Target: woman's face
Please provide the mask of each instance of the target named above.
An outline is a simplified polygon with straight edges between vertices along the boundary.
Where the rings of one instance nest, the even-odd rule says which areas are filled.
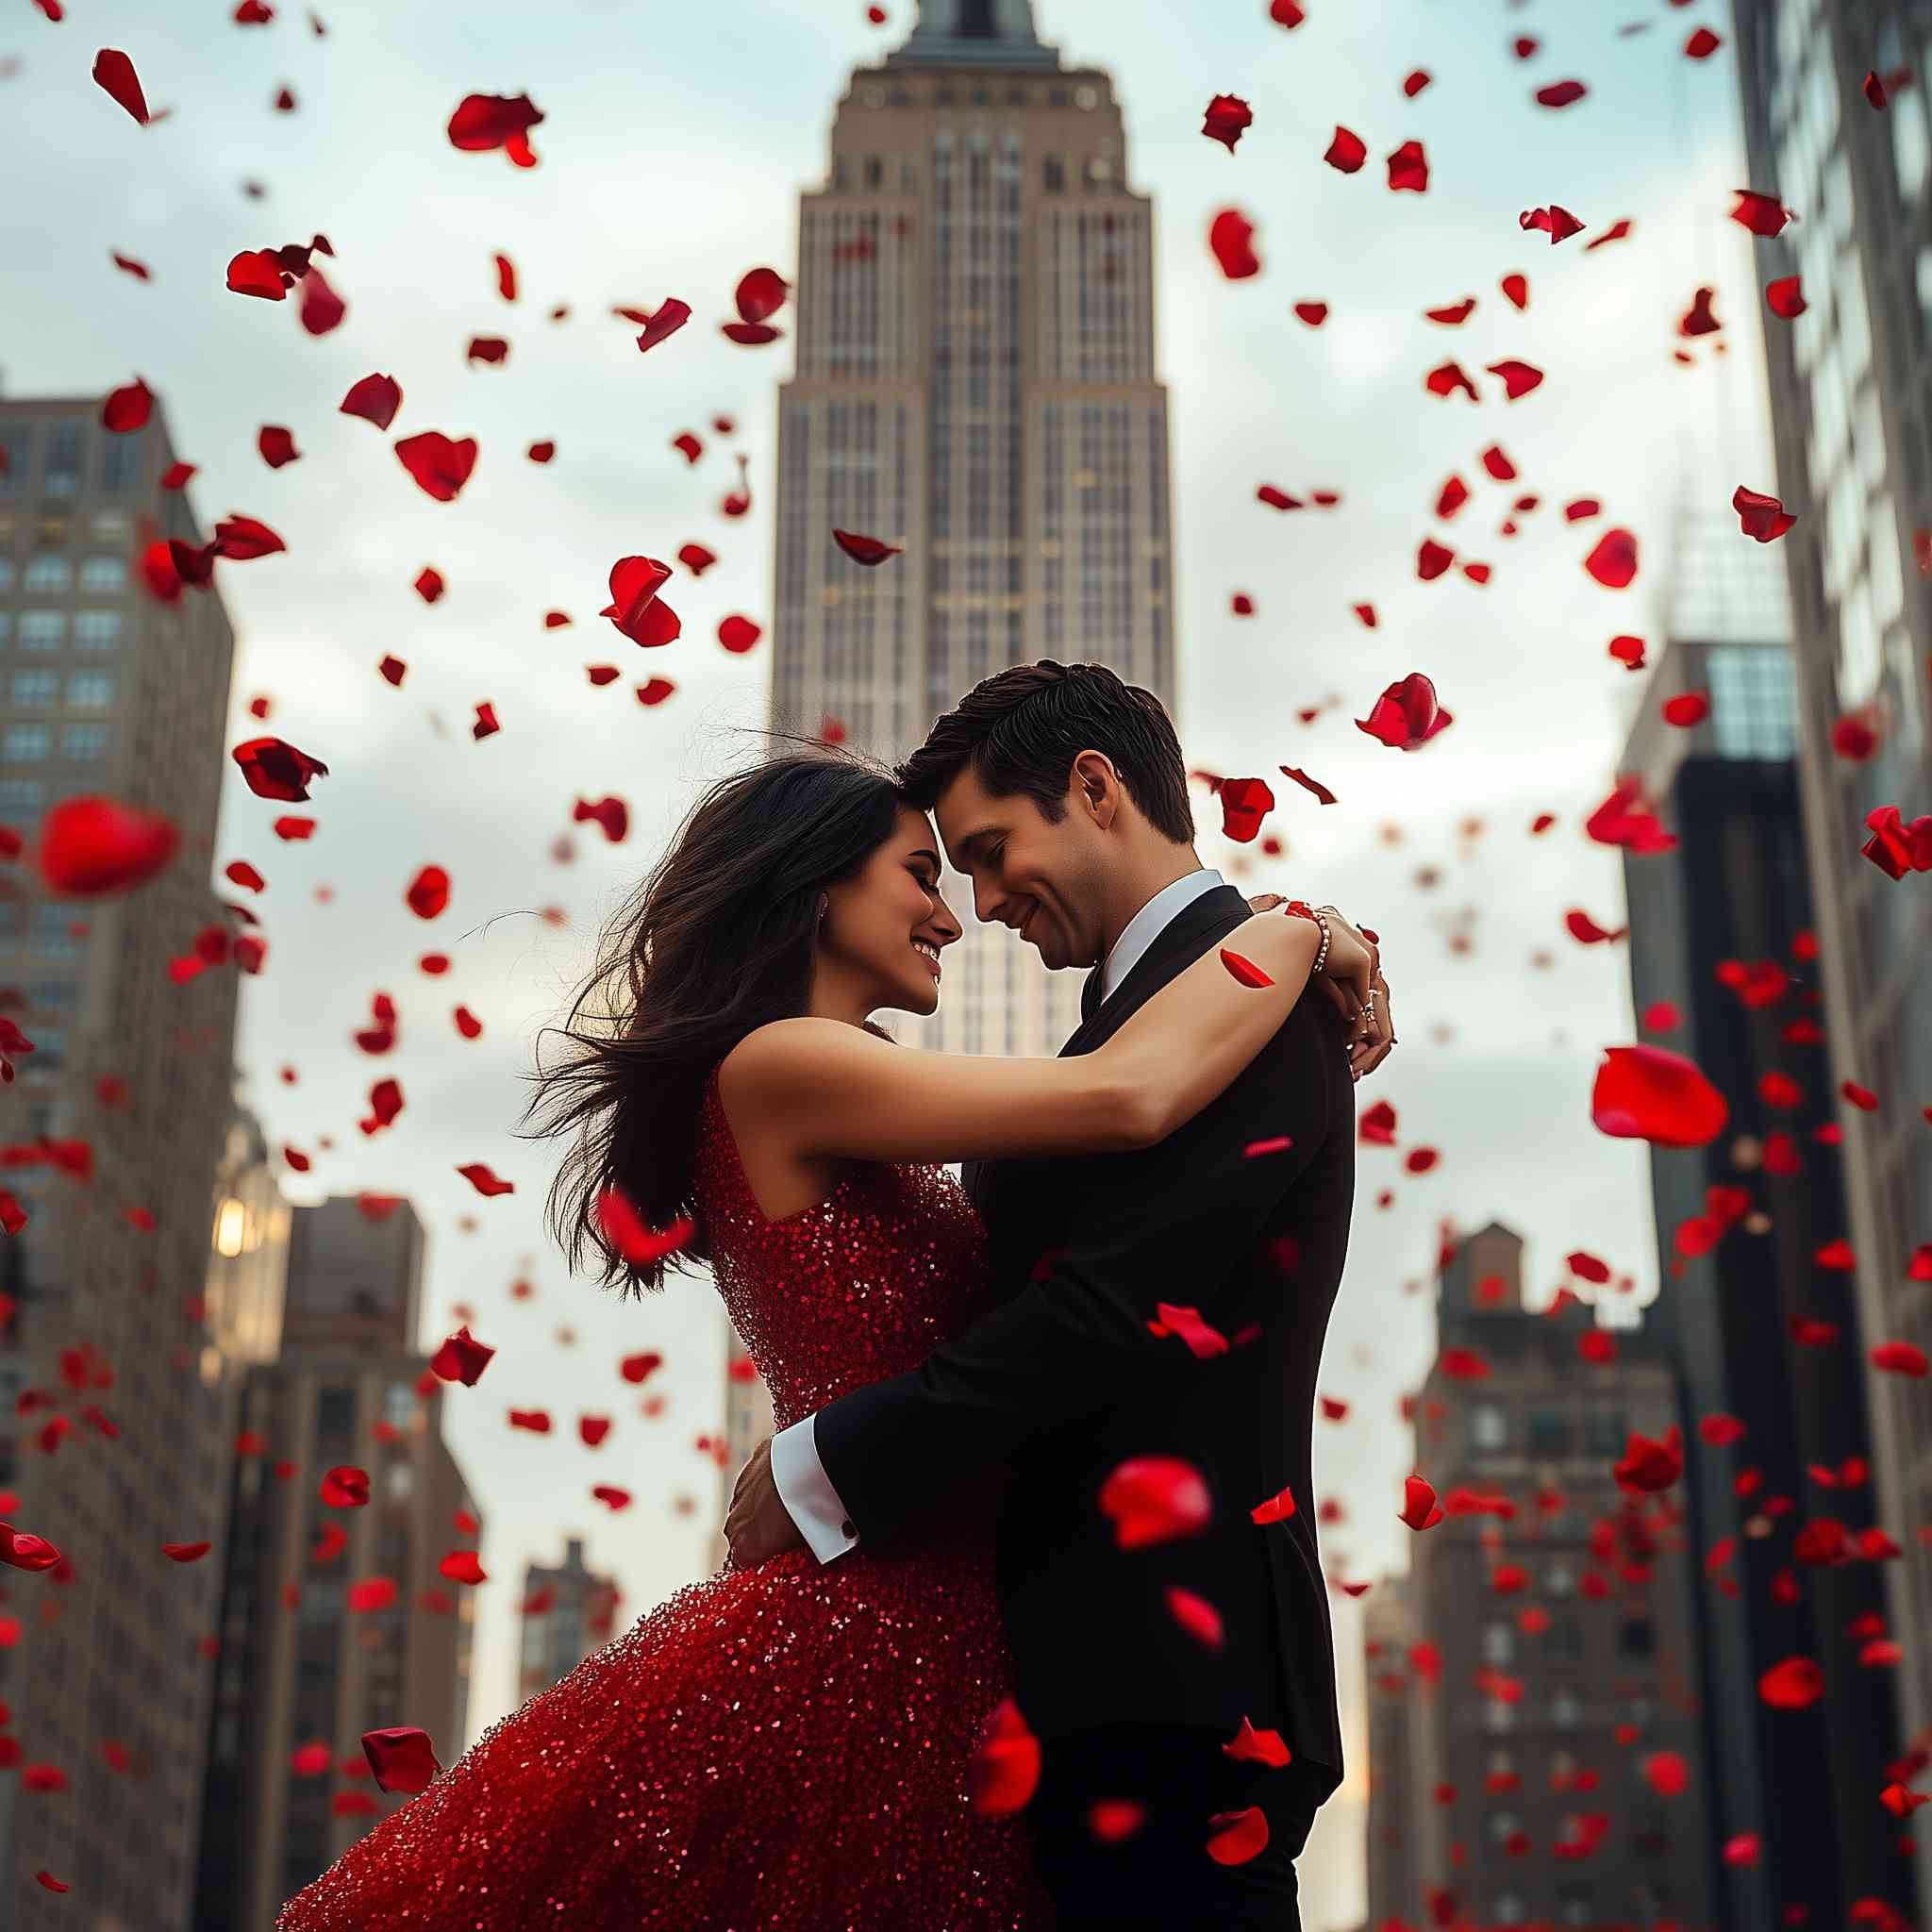
[[[875,1007],[929,1014],[938,1008],[942,952],[962,931],[939,891],[941,862],[938,839],[924,814],[908,807],[901,809],[895,830],[853,877],[827,889],[828,908],[817,933],[821,961],[855,975]]]

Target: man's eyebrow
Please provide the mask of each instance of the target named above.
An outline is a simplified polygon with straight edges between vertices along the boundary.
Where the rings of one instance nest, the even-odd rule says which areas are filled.
[[[993,836],[993,828],[980,828],[970,833],[954,843],[953,849],[960,860],[970,860],[977,857],[979,849],[988,839]]]

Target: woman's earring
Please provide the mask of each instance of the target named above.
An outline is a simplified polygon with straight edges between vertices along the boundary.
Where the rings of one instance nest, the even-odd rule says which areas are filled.
[[[822,892],[818,901],[816,916],[818,923],[823,923],[829,909],[829,898],[827,894]]]

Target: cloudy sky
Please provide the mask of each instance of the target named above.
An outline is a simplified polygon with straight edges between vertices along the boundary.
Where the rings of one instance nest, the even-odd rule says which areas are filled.
[[[243,510],[283,533],[288,554],[222,570],[240,641],[229,741],[266,695],[275,729],[329,764],[309,844],[277,842],[273,807],[228,784],[218,857],[258,866],[270,967],[246,987],[239,1057],[271,1140],[315,1157],[291,1195],[374,1188],[408,1193],[431,1228],[425,1342],[466,1302],[497,1360],[449,1404],[456,1447],[489,1516],[472,1728],[509,1707],[520,1570],[582,1532],[640,1609],[708,1567],[720,1478],[695,1443],[722,1421],[723,1339],[714,1293],[699,1279],[638,1307],[568,1277],[538,1222],[550,1158],[512,1136],[533,1041],[583,968],[599,921],[763,711],[770,639],[741,658],[713,641],[725,613],[769,622],[775,391],[791,344],[746,351],[716,333],[744,268],[793,269],[797,191],[820,179],[831,110],[849,73],[904,34],[911,0],[877,30],[858,0],[562,0],[408,8],[339,0],[242,29],[225,1],[73,0],[62,25],[16,5],[0,32],[0,169],[30,191],[0,197],[0,376],[8,394],[98,394],[140,373],[161,398],[203,524]],[[1324,1539],[1329,1568],[1366,1578],[1403,1559],[1393,1511],[1410,1451],[1395,1407],[1433,1348],[1424,1277],[1440,1221],[1506,1220],[1526,1234],[1532,1298],[1547,1298],[1578,1245],[1656,1289],[1645,1153],[1594,1133],[1586,1103],[1598,1048],[1633,1037],[1622,948],[1576,944],[1565,910],[1622,924],[1619,867],[1579,826],[1607,789],[1643,684],[1605,656],[1615,632],[1657,638],[1675,519],[1723,508],[1738,482],[1772,490],[1748,239],[1724,214],[1743,177],[1729,48],[1694,62],[1683,42],[1721,8],[1316,0],[1292,34],[1269,24],[1263,0],[1035,0],[1044,38],[1113,76],[1126,114],[1130,178],[1158,207],[1159,369],[1173,398],[1184,739],[1198,764],[1232,774],[1302,765],[1340,794],[1326,809],[1281,783],[1281,861],[1202,840],[1254,882],[1336,902],[1382,933],[1403,1044],[1370,1090],[1441,1162],[1424,1177],[1365,1149],[1355,1241],[1324,1379],[1356,1411],[1321,1440],[1319,1475],[1349,1519]],[[684,639],[646,658],[597,618],[612,560],[697,538],[725,560],[677,591]],[[456,504],[431,502],[340,397],[371,371],[394,374],[406,397],[391,437],[433,428],[480,442],[475,474]],[[290,310],[225,291],[229,257],[320,233],[347,322],[315,341]],[[529,93],[544,113],[534,171],[451,148],[443,126],[469,92]],[[1353,725],[1391,678],[1431,675],[1457,723],[1419,756],[1386,751]],[[125,49],[165,121],[142,129],[88,78],[98,47]],[[695,324],[644,358],[611,308],[673,296],[693,305]],[[1253,219],[1263,273],[1225,282],[1204,240],[1223,206]],[[1600,589],[1579,561],[1610,524],[1637,532],[1644,563],[1630,591]],[[401,1046],[378,1064],[351,1043],[378,990],[401,1008]],[[1233,157],[1198,131],[1217,92],[1249,99],[1255,123]],[[408,880],[432,860],[453,875],[450,908],[427,927],[404,907]],[[1494,575],[1416,580],[1416,545],[1431,531]],[[663,1413],[644,1419],[617,1357],[661,1348]],[[1338,511],[1284,517],[1255,502],[1257,484],[1341,491]],[[408,1110],[373,1142],[355,1126],[377,1076],[400,1078]],[[1427,193],[1391,193],[1382,158],[1411,137],[1428,153]],[[1712,286],[1728,355],[1675,334],[1699,285]],[[1518,227],[1520,211],[1557,202],[1587,225],[1560,248]],[[576,798],[627,800],[625,843],[570,821]],[[1344,177],[1321,159],[1338,122],[1367,142],[1369,165]],[[1427,395],[1423,374],[1454,356],[1483,399]],[[261,425],[292,429],[302,459],[272,472],[255,450]],[[1483,367],[1509,356],[1547,373],[1514,403]],[[488,1160],[517,1192],[482,1201],[453,1170]],[[750,459],[752,514],[719,515],[740,450]],[[508,1407],[551,1407],[559,1434],[510,1433]],[[1430,515],[1452,472],[1474,494],[1453,525]],[[588,1493],[599,1480],[632,1488],[636,1505],[613,1519]],[[510,341],[502,367],[464,361],[475,334]],[[595,1453],[574,1440],[581,1412],[617,1418]],[[1505,488],[1477,460],[1500,440],[1521,473]],[[1589,93],[1553,111],[1532,91],[1572,77]],[[654,672],[679,688],[654,710],[630,695]],[[409,587],[426,563],[450,584],[431,608]],[[1512,539],[1497,528],[1523,491],[1541,498]],[[516,262],[519,300],[498,296],[495,252]],[[503,729],[473,741],[474,706],[488,699]],[[1571,526],[1560,506],[1588,494],[1606,514]],[[1510,272],[1530,277],[1524,314],[1498,293]],[[669,446],[687,428],[708,444],[694,468]],[[485,1023],[474,1043],[451,1024],[458,999]],[[1422,316],[1475,296],[1460,328]],[[439,981],[414,965],[432,948],[456,961]],[[148,283],[114,269],[110,249],[150,265]],[[625,675],[593,691],[583,667],[603,661]],[[375,667],[391,653],[409,667],[398,691]],[[1629,238],[1585,252],[1617,220]]]

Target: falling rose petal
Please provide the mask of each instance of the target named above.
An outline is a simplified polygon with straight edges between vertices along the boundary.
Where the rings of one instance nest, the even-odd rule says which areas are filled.
[[[1676,694],[1666,700],[1659,709],[1665,723],[1682,728],[1691,727],[1702,722],[1709,713],[1710,708],[1708,693],[1704,691],[1690,691]]]
[[[387,1792],[422,1793],[441,1771],[427,1733],[415,1726],[396,1726],[366,1731],[359,1740],[377,1788]]]
[[[1230,208],[1217,211],[1209,225],[1208,245],[1224,277],[1233,280],[1251,278],[1259,273],[1260,263],[1253,245],[1255,230],[1252,223],[1238,209]]]
[[[10,1524],[0,1522],[0,1563],[30,1574],[57,1569],[63,1559],[60,1552],[47,1540],[36,1534],[15,1531]]]
[[[1223,1621],[1217,1609],[1204,1598],[1179,1586],[1169,1585],[1162,1593],[1168,1609],[1176,1624],[1191,1637],[1208,1648],[1220,1649],[1223,1643]]]
[[[1197,1468],[1183,1459],[1164,1457],[1142,1457],[1123,1461],[1104,1481],[1097,1495],[1100,1511],[1114,1524],[1115,1547],[1126,1551],[1192,1536],[1208,1528],[1213,1514],[1208,1487]]]
[[[460,1382],[467,1387],[474,1387],[496,1351],[475,1340],[466,1324],[445,1339],[431,1357],[430,1370],[441,1380]],[[494,1189],[483,1189],[479,1183],[479,1192],[507,1191],[501,1183]]]
[[[230,753],[252,791],[258,796],[284,802],[300,802],[308,799],[308,784],[311,779],[328,775],[328,767],[279,738],[266,737],[244,741]]]
[[[394,446],[398,459],[426,495],[439,502],[454,501],[473,472],[479,448],[475,438],[453,440],[439,432],[427,431],[399,440]]]
[[[450,890],[450,877],[445,868],[432,864],[422,867],[406,891],[405,901],[411,911],[424,921],[435,918],[447,907]]]
[[[1637,576],[1639,560],[1637,537],[1628,529],[1615,528],[1604,533],[1584,561],[1583,567],[1602,586],[1615,590],[1626,589]]]
[[[1196,1359],[1206,1359],[1228,1353],[1229,1343],[1224,1335],[1202,1318],[1198,1307],[1157,1302],[1157,1322],[1148,1324],[1150,1330],[1163,1336],[1171,1334],[1181,1338]]]
[[[789,286],[776,271],[767,267],[759,267],[747,272],[740,280],[734,291],[734,300],[741,321],[748,325],[761,324],[783,307],[789,293]]]
[[[1306,19],[1306,11],[1297,0],[1271,0],[1268,16],[1272,22],[1286,28],[1291,29],[1302,25]]]
[[[514,1183],[499,1179],[487,1163],[473,1162],[457,1166],[456,1171],[470,1182],[479,1194],[491,1198],[514,1191]]]
[[[1337,795],[1320,781],[1313,778],[1301,769],[1284,765],[1278,768],[1283,774],[1301,786],[1314,796],[1320,805],[1326,806],[1337,803]]]
[[[1673,1751],[1659,1751],[1649,1754],[1642,1759],[1641,1769],[1645,1782],[1657,1796],[1667,1798],[1681,1797],[1690,1786],[1690,1767],[1682,1754]]]
[[[839,548],[855,562],[866,567],[875,567],[892,556],[902,554],[903,546],[889,544],[874,537],[835,528],[831,533]]]
[[[273,249],[242,250],[230,259],[225,272],[225,286],[230,291],[261,299],[284,302],[291,281]]]
[[[452,145],[461,151],[477,152],[500,148],[527,136],[528,131],[545,118],[525,94],[508,97],[474,93],[464,97],[450,118],[445,131]]]
[[[161,1546],[163,1554],[175,1563],[184,1564],[195,1561],[206,1556],[211,1547],[211,1543],[207,1541],[182,1543],[165,1543]]]
[[[1352,131],[1338,124],[1331,142],[1324,157],[1328,165],[1342,173],[1351,175],[1359,171],[1365,163],[1367,152],[1366,144]]]
[[[62,897],[90,897],[127,891],[153,877],[166,866],[178,845],[178,831],[165,816],[121,805],[108,797],[90,795],[67,799],[54,806],[46,814],[36,857],[37,866],[52,891]]]
[[[1588,92],[1586,85],[1578,80],[1572,79],[1547,85],[1535,91],[1534,98],[1539,105],[1552,108],[1561,108],[1584,98]]]
[[[1455,561],[1455,551],[1432,538],[1424,539],[1418,549],[1417,575],[1419,581],[1432,581],[1445,574]]]
[[[1817,1703],[1824,1691],[1824,1679],[1822,1668],[1808,1657],[1795,1656],[1786,1658],[1764,1673],[1759,1678],[1758,1689],[1761,1701],[1774,1709],[1802,1709]]]
[[[1456,304],[1424,310],[1424,319],[1443,326],[1458,326],[1468,319],[1477,306],[1476,298],[1470,296]]]
[[[1924,815],[1907,824],[1896,806],[1876,807],[1867,813],[1864,822],[1873,834],[1859,851],[1895,881],[1901,880],[1907,871],[1932,872],[1932,814]]]
[[[1257,778],[1233,778],[1223,781],[1218,789],[1224,822],[1222,829],[1224,836],[1237,842],[1252,842],[1258,833],[1263,818],[1275,805],[1274,794],[1264,780]]]
[[[1652,1440],[1633,1431],[1629,1434],[1624,1457],[1612,1468],[1617,1486],[1628,1491],[1653,1493],[1676,1485],[1683,1474],[1683,1457],[1677,1430],[1674,1424],[1664,1441]]]
[[[1912,1343],[1902,1341],[1890,1341],[1874,1347],[1870,1352],[1870,1359],[1874,1367],[1881,1371],[1919,1379],[1924,1378],[1928,1372],[1928,1359],[1925,1352]]]
[[[1732,191],[1738,198],[1736,206],[1728,211],[1730,218],[1747,228],[1755,235],[1767,239],[1774,238],[1794,216],[1774,197],[1745,189]]]
[[[1229,94],[1216,94],[1210,100],[1206,111],[1202,132],[1206,137],[1222,142],[1231,155],[1242,134],[1252,123],[1252,112],[1247,101]]]
[[[1415,140],[1408,140],[1387,157],[1388,185],[1391,192],[1425,192],[1428,185],[1428,168],[1423,143]]]
[[[325,1474],[319,1488],[320,1500],[327,1507],[341,1508],[366,1507],[370,1500],[370,1478],[366,1470],[354,1466],[343,1465],[330,1468]]]
[[[1257,499],[1280,512],[1302,508],[1302,504],[1287,492],[1273,485],[1265,484],[1257,487]]]
[[[71,1889],[70,1885],[55,1877],[49,1870],[43,1867],[37,1870],[35,1874],[36,1882],[48,1891],[56,1893],[67,1893]]]
[[[1449,360],[1427,373],[1424,379],[1425,387],[1430,393],[1445,398],[1458,391],[1465,393],[1473,403],[1481,399],[1473,380],[1456,360]]]
[[[1402,84],[1402,91],[1406,98],[1414,98],[1432,83],[1432,76],[1426,70],[1415,69],[1406,76]]]
[[[1258,990],[1272,986],[1274,982],[1262,969],[1230,948],[1221,948],[1219,957],[1231,976],[1241,986]]]
[[[728,615],[721,621],[718,631],[719,641],[724,650],[736,654],[742,654],[751,650],[758,642],[762,633],[759,625],[750,619],[741,615]]]
[[[1265,1524],[1287,1520],[1296,1514],[1296,1504],[1291,1489],[1285,1488],[1274,1496],[1253,1507],[1250,1511],[1251,1521],[1258,1524]]]
[[[472,1550],[458,1550],[446,1554],[439,1562],[438,1571],[446,1580],[473,1587],[477,1586],[488,1580],[488,1574],[482,1568],[476,1553]]]
[[[647,707],[656,707],[673,694],[676,687],[673,681],[665,678],[655,676],[642,685],[636,687],[636,695],[640,703]]]
[[[1598,1130],[1615,1138],[1640,1138],[1660,1146],[1702,1146],[1713,1140],[1729,1119],[1729,1106],[1724,1096],[1690,1059],[1657,1046],[1605,1047],[1605,1058],[1596,1074],[1591,1093],[1591,1118]]]
[[[631,1266],[651,1266],[681,1249],[693,1237],[693,1225],[690,1218],[680,1216],[661,1231],[650,1228],[624,1191],[611,1186],[602,1191],[595,1201],[595,1211],[601,1231],[613,1249]]]
[[[1420,1533],[1435,1526],[1444,1520],[1444,1511],[1438,1502],[1436,1491],[1426,1479],[1417,1474],[1412,1474],[1406,1479],[1404,1507],[1398,1513],[1398,1519],[1413,1531]]]
[[[1304,301],[1293,304],[1293,313],[1308,327],[1320,327],[1325,321],[1329,312],[1329,307],[1325,302]]]
[[[1235,1738],[1220,1746],[1224,1756],[1239,1761],[1259,1763],[1274,1769],[1291,1763],[1292,1755],[1278,1732],[1273,1729],[1257,1729],[1244,1715]]]
[[[339,406],[339,413],[364,419],[383,430],[388,429],[402,403],[402,391],[394,376],[383,374],[371,374],[353,384]]]
[[[137,377],[132,383],[114,389],[105,399],[99,420],[109,432],[123,434],[138,430],[147,424],[152,414],[154,395],[142,379]]]
[[[1041,1746],[1011,1696],[1003,1698],[984,1722],[967,1767],[967,1793],[971,1808],[981,1817],[1018,1814],[1029,1803],[1039,1783],[1041,1759]]]
[[[678,298],[669,297],[651,313],[636,341],[640,352],[647,352],[688,323],[692,312],[690,305]]]
[[[540,1434],[549,1434],[553,1425],[548,1412],[541,1410],[521,1410],[513,1408],[508,1411],[508,1421],[511,1427]]]
[[[140,125],[147,125],[152,118],[131,59],[124,51],[102,48],[97,54],[92,71],[92,78]]]
[[[1416,751],[1453,723],[1453,715],[1440,708],[1432,681],[1424,674],[1414,673],[1386,688],[1374,704],[1367,720],[1354,720],[1357,727],[1387,745],[1402,751]]]
[[[391,1607],[396,1600],[398,1592],[395,1581],[388,1576],[375,1576],[352,1582],[345,1592],[347,1607],[352,1613],[368,1614]]]
[[[701,576],[707,569],[717,563],[718,557],[705,545],[692,541],[682,545],[677,553],[677,560],[695,577]]]
[[[1731,505],[1740,517],[1740,530],[1761,544],[1774,541],[1792,527],[1796,520],[1794,515],[1786,511],[1777,497],[1750,491],[1741,485],[1735,491]]]
[[[1504,381],[1507,400],[1514,400],[1533,391],[1544,381],[1543,372],[1525,362],[1507,358],[1504,361],[1486,365],[1488,372],[1498,376]]]
[[[1269,1830],[1265,1814],[1259,1807],[1252,1806],[1241,1810],[1213,1813],[1208,1820],[1212,1834],[1207,1841],[1206,1850],[1218,1864],[1228,1866],[1247,1863],[1264,1852],[1269,1840]]]

